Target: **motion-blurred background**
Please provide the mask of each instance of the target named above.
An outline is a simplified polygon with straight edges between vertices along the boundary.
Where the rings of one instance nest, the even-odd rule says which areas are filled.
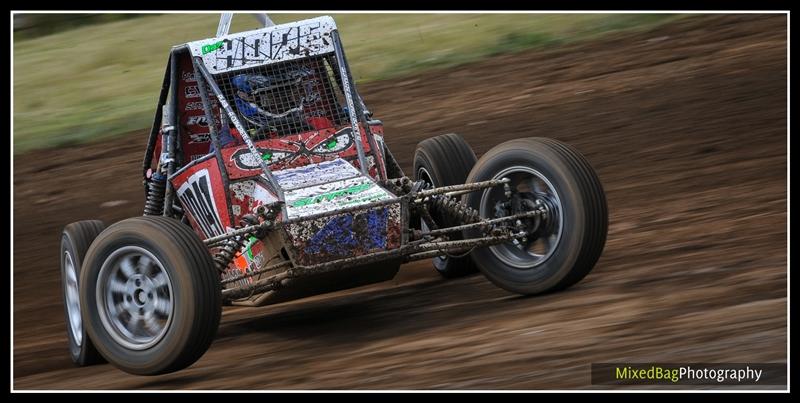
[[[215,35],[219,14],[15,14],[13,55],[14,251],[14,387],[19,389],[166,388],[480,388],[590,388],[591,362],[786,362],[787,15],[558,14],[334,14],[360,91],[370,109],[385,123],[388,146],[408,172],[416,142],[439,133],[460,132],[479,155],[500,142],[517,137],[546,136],[569,142],[583,152],[598,172],[609,198],[610,232],[604,255],[587,279],[565,292],[531,298],[508,295],[478,275],[454,281],[441,280],[427,261],[404,266],[395,281],[265,308],[226,310],[217,340],[202,359],[187,370],[156,378],[134,377],[105,366],[74,369],[68,358],[57,254],[60,231],[67,222],[98,217],[109,223],[142,213],[143,194],[140,165],[170,46]],[[255,20],[245,15],[234,17],[231,32],[255,28]],[[313,15],[269,14],[277,24]]]
[[[170,46],[213,36],[218,22],[218,14],[178,14],[158,15],[136,14],[20,14],[15,16],[14,78],[15,150],[22,151],[43,146],[68,144],[143,128],[151,122]],[[356,80],[363,83],[406,75],[436,67],[441,68],[527,48],[545,47],[584,40],[614,32],[640,29],[673,19],[671,15],[639,15],[423,14],[335,15]],[[246,14],[233,19],[232,32],[257,28],[257,20]],[[313,17],[307,14],[276,14],[271,16],[278,23]]]

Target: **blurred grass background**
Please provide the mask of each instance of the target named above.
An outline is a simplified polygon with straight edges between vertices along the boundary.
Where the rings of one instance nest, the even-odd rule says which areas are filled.
[[[14,81],[14,153],[102,138],[148,127],[151,123],[170,47],[177,44],[214,36],[220,14],[166,14],[140,16],[109,16],[78,27],[67,25],[56,32],[36,30],[36,35],[15,32],[13,55]],[[648,28],[680,17],[667,14],[331,14],[336,19],[355,79],[360,83],[410,74],[426,69],[450,67],[493,55],[592,39],[607,33]],[[233,18],[231,33],[256,28],[256,20],[246,14]],[[306,14],[269,14],[273,21],[280,23],[317,16]]]

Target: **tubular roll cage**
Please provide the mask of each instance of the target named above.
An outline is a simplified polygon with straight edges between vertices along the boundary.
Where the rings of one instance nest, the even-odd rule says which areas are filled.
[[[177,93],[178,72],[176,67],[178,54],[184,52],[191,54],[187,45],[172,47],[143,163],[143,175],[145,175],[154,152],[156,140],[160,126],[162,126],[162,134],[167,141],[163,142],[161,161],[167,163],[167,175],[170,180],[175,171],[175,148],[180,137],[179,127],[176,123]],[[365,176],[369,176],[365,152],[361,140],[361,128],[358,122],[362,123],[372,156],[378,162],[380,150],[367,122],[370,114],[355,87],[344,52],[338,30],[334,28],[332,38],[342,90],[346,101],[351,130],[351,137],[356,146],[360,170]],[[254,143],[200,57],[194,56],[192,62],[207,122],[214,122],[211,101],[208,96],[208,89],[213,93],[223,110],[240,134],[254,160],[258,162],[269,187],[273,190],[282,206],[282,216],[285,221],[288,216],[286,210],[283,190],[256,148]],[[220,146],[219,135],[214,124],[209,124],[209,134],[223,177],[226,177]],[[174,190],[169,180],[166,186],[164,216],[172,216],[172,211]],[[216,37],[227,35],[232,17],[228,12],[221,16]],[[275,25],[266,14],[253,14],[264,27]],[[379,166],[377,171],[380,179],[384,181],[389,179],[383,166]],[[162,122],[162,115],[166,117],[167,122]],[[170,94],[170,104],[165,102]]]

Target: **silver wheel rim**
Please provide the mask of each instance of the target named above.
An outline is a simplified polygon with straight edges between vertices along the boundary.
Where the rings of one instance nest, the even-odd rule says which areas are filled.
[[[489,247],[489,249],[497,259],[510,266],[520,269],[533,269],[548,260],[556,249],[561,238],[563,225],[563,211],[559,196],[551,182],[542,174],[533,168],[522,166],[512,166],[497,173],[492,179],[511,178],[510,186],[518,191],[531,193],[538,198],[546,198],[551,206],[547,213],[552,225],[547,233],[523,243],[523,250],[510,242]],[[481,198],[480,213],[483,218],[492,217],[495,204],[503,195],[502,187],[484,190]]]
[[[112,253],[104,262],[100,270],[96,292],[97,304],[103,326],[114,341],[127,348],[137,350],[150,348],[162,339],[169,327],[173,314],[173,291],[170,278],[163,265],[152,253],[138,246],[125,246]]]
[[[82,321],[80,311],[80,303],[77,278],[77,274],[72,256],[68,251],[64,251],[64,265],[66,277],[65,286],[65,292],[69,326],[73,339],[78,346],[82,346]]]
[[[428,171],[424,167],[420,167],[417,172],[417,179],[425,182],[431,185],[431,188],[435,188],[436,184],[433,182],[432,177]],[[424,220],[420,220],[420,228],[422,232],[427,232],[431,230]],[[446,260],[448,256],[442,255],[437,257],[434,259]]]

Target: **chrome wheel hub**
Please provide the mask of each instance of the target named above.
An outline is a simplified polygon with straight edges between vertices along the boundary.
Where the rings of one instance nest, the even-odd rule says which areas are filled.
[[[553,185],[543,174],[532,168],[524,166],[512,166],[501,171],[494,176],[494,180],[505,178],[510,179],[509,188],[522,197],[529,200],[531,205],[544,210],[540,220],[535,226],[535,230],[522,240],[488,247],[497,259],[510,266],[520,269],[532,269],[544,263],[554,252],[561,238],[563,223],[563,218],[560,198]],[[498,212],[497,206],[508,198],[502,188],[486,189],[481,196],[480,211],[481,217],[487,218],[496,217]]]
[[[104,327],[115,341],[126,348],[137,350],[146,349],[156,344],[165,334],[171,322],[173,314],[173,290],[170,278],[161,262],[151,252],[136,246],[126,246],[117,250],[106,259],[101,268],[97,288],[97,304]]]

